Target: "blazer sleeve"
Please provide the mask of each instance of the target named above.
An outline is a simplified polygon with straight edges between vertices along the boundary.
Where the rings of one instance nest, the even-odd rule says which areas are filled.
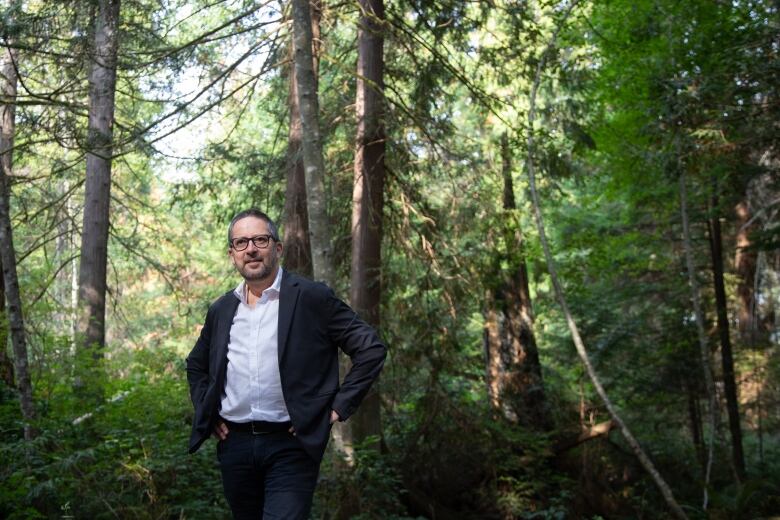
[[[190,396],[194,406],[197,407],[208,387],[209,377],[209,366],[211,337],[213,326],[213,305],[208,311],[198,339],[194,347],[186,359],[186,364],[187,378],[190,390]]]
[[[342,422],[355,413],[360,403],[381,371],[387,354],[387,348],[380,340],[374,328],[365,322],[345,303],[336,297],[332,290],[328,289],[327,302],[330,311],[327,326],[329,338],[350,357],[352,365],[330,407],[338,413]]]

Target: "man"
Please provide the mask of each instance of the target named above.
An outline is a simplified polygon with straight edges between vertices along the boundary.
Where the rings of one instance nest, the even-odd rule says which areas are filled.
[[[212,433],[218,439],[217,448],[225,495],[236,519],[303,519],[308,517],[320,464],[333,422],[345,420],[353,414],[383,366],[386,350],[374,331],[326,286],[281,270],[278,263],[283,250],[274,221],[256,208],[238,212],[228,227],[228,253],[243,282],[210,305],[200,336],[186,361],[191,398],[195,409],[189,451],[193,454]],[[337,347],[351,357],[352,367],[339,387]]]

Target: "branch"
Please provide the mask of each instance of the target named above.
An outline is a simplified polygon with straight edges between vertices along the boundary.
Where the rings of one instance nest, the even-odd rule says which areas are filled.
[[[560,30],[577,2],[575,0],[570,4],[561,21],[552,36],[549,44],[542,54],[538,62],[529,100],[526,165],[529,178],[529,190],[532,196],[532,205],[540,240],[555,293],[565,317],[577,351],[595,388],[605,405],[612,419],[618,426],[633,452],[659,489],[672,513],[680,520],[687,520],[687,516],[675,499],[670,488],[639,444],[618,413],[616,408],[607,394],[591,362],[587,351],[576,324],[566,301],[562,286],[557,274],[557,269],[546,236],[535,179],[534,155],[535,151],[534,128],[536,113],[536,98],[547,56],[554,47]]]
[[[555,449],[555,454],[560,455],[584,443],[594,439],[608,435],[611,430],[615,428],[615,422],[611,420],[607,420],[582,431],[576,438],[561,441]]]
[[[493,108],[491,101],[506,104],[503,100],[491,95],[473,83],[468,77],[466,73],[462,71],[454,65],[440,52],[432,45],[419,36],[417,32],[406,24],[404,20],[397,17],[388,17],[387,19],[392,27],[398,29],[408,37],[419,44],[441,63],[456,79],[461,82],[478,101],[492,114],[509,128],[517,131],[522,130],[515,127],[503,117],[503,115]]]
[[[226,21],[218,26],[199,35],[185,43],[169,49],[161,55],[148,62],[140,64],[143,65],[149,65],[162,60],[192,46],[202,43],[206,43],[217,39],[210,39],[208,38],[225,28],[253,14],[270,3],[270,1],[267,1],[251,8]],[[161,50],[138,52],[137,55],[152,55]],[[258,26],[273,23],[272,21],[258,24]]]
[[[142,251],[135,248],[129,244],[120,236],[116,233],[112,231],[111,236],[130,253],[142,259],[161,275],[169,288],[172,292],[176,293],[176,287],[167,272],[167,268]]]
[[[60,271],[67,266],[74,260],[80,257],[80,253],[75,253],[71,255],[71,256],[64,260],[49,278],[40,290],[38,294],[34,297],[28,307],[34,307],[37,302],[43,297],[48,290],[51,285],[56,279]]]

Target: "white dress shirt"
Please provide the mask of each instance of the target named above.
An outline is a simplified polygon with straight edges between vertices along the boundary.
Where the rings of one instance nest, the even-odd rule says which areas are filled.
[[[234,291],[240,302],[231,327],[227,356],[228,358],[225,391],[222,396],[220,415],[225,419],[238,423],[261,420],[275,422],[282,422],[291,420],[282,394],[278,357],[278,338],[279,298],[282,275],[281,266],[272,285],[264,291],[253,307],[247,304],[248,288],[243,280]]]

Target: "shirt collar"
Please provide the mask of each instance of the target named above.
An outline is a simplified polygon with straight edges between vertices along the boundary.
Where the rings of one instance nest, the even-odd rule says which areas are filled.
[[[278,269],[277,274],[272,285],[263,291],[263,294],[268,294],[269,297],[276,295],[277,297],[280,292],[283,270],[281,266]],[[246,285],[246,281],[242,280],[234,290],[234,293],[241,303],[247,304],[246,292],[247,290]]]

